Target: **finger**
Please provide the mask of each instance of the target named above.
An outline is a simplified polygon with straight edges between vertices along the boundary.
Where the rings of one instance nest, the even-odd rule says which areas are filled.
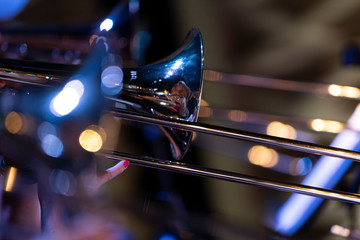
[[[129,161],[127,160],[122,160],[112,167],[106,170],[100,175],[98,176],[97,183],[98,187],[102,186],[104,184],[120,174],[128,167],[129,163]]]

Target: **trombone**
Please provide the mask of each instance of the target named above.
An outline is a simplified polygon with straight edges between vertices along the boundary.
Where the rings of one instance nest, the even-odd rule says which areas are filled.
[[[19,83],[31,87],[40,88],[44,92],[62,87],[65,81],[68,81],[63,89],[70,89],[65,87],[79,82],[79,74],[74,75],[74,73],[87,71],[95,66],[103,64],[105,59],[106,65],[102,70],[100,76],[102,80],[101,87],[107,101],[105,110],[118,118],[139,122],[158,125],[169,139],[171,149],[174,160],[165,160],[110,151],[105,151],[98,153],[104,158],[117,161],[125,159],[137,165],[198,176],[213,178],[293,193],[299,193],[311,196],[351,203],[360,204],[360,195],[332,190],[296,184],[292,184],[231,172],[191,165],[180,161],[186,153],[189,147],[193,132],[197,132],[235,139],[248,141],[306,153],[347,159],[360,163],[360,153],[358,152],[344,149],[260,134],[206,124],[196,122],[200,106],[203,70],[203,47],[202,38],[199,30],[194,28],[189,33],[183,46],[170,56],[156,63],[137,67],[120,69],[114,62],[106,58],[109,47],[106,37],[99,37],[96,41],[99,51],[82,66],[31,62],[27,61],[4,59],[0,60],[0,79],[8,82]],[[61,117],[67,114],[56,112],[53,101],[59,94],[52,100],[54,113]],[[93,76],[92,84],[98,82],[98,77]],[[82,87],[88,83],[81,83]]]

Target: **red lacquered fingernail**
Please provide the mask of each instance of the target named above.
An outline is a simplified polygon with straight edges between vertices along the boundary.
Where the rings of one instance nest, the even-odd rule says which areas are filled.
[[[127,166],[128,168],[129,162],[127,159],[123,164],[123,165],[126,170]]]

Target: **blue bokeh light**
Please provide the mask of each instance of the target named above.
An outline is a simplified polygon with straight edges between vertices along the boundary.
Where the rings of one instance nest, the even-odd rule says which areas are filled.
[[[121,68],[117,66],[112,65],[104,69],[101,75],[101,87],[104,94],[109,95],[114,95],[119,94],[123,87],[123,72]]]
[[[37,129],[37,134],[40,140],[41,140],[46,136],[50,134],[53,135],[57,135],[57,131],[56,127],[52,124],[48,122],[45,121],[40,124]]]
[[[311,171],[312,167],[312,160],[308,157],[305,157],[301,158],[298,162],[297,167],[297,171],[299,175],[305,175],[309,173]]]
[[[56,136],[51,134],[46,134],[48,135],[44,136],[41,142],[41,146],[43,150],[47,155],[55,158],[59,157],[62,153],[64,148],[63,145],[62,141]]]

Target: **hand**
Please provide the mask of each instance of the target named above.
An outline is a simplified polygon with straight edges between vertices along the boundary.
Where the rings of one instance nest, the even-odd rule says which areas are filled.
[[[98,188],[123,172],[128,166],[129,165],[129,161],[127,160],[122,160],[112,167],[106,170],[101,174],[97,176],[96,184]]]
[[[129,161],[125,160],[121,160],[115,165],[114,166],[107,169],[105,171],[100,174],[96,174],[96,168],[95,163],[93,168],[90,167],[84,174],[82,178],[84,180],[84,184],[89,192],[91,193],[95,193],[98,189],[106,183],[122,173],[123,173],[128,166],[129,165]]]

